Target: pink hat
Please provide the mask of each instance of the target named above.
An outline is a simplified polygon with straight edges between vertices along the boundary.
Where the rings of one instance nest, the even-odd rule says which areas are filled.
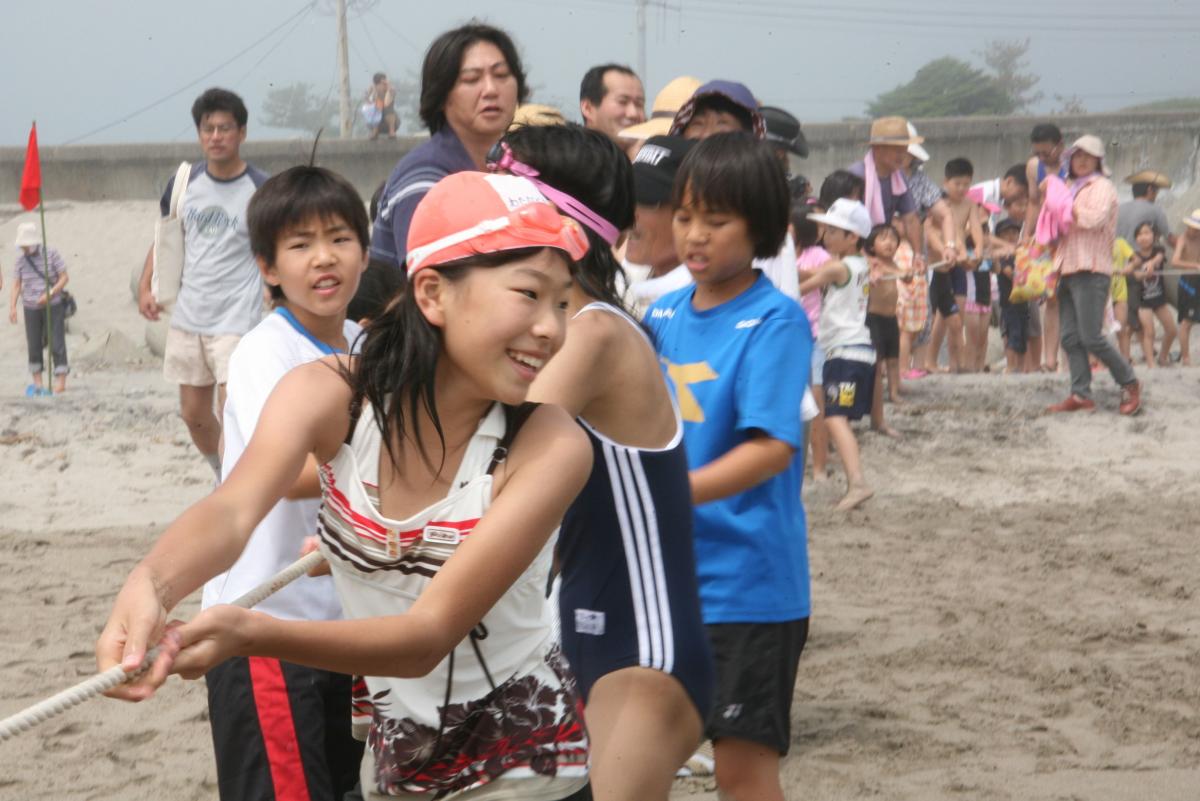
[[[406,260],[409,277],[421,270],[476,255],[532,247],[551,247],[564,251],[573,260],[580,260],[588,250],[588,239],[576,221],[560,214],[532,182],[523,177],[466,171],[447,176],[433,186],[417,206],[409,228]]]

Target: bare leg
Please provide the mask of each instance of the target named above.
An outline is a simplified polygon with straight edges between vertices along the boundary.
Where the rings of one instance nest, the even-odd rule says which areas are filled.
[[[964,367],[963,354],[963,322],[961,312],[950,316],[946,321],[947,335],[947,346],[949,353],[949,360],[950,372],[954,373],[962,371]]]
[[[890,401],[894,404],[898,404],[902,403],[900,398],[902,393],[900,362],[898,358],[888,358],[885,363],[886,370],[888,381],[888,391]]]
[[[1117,337],[1119,351],[1124,358],[1132,364],[1131,353],[1131,334],[1128,323],[1128,307],[1126,302],[1122,301],[1114,301],[1113,306],[1114,316],[1120,326]]]
[[[1179,325],[1179,336],[1181,363],[1184,366],[1191,366],[1190,351],[1190,337],[1193,324],[1192,319],[1184,319]]]
[[[812,391],[821,413],[810,422],[810,439],[812,451],[812,475],[814,481],[819,482],[827,480],[828,476],[827,468],[829,448],[829,435],[824,414],[825,403],[822,385],[812,385]]]
[[[56,395],[65,392],[67,376],[64,372],[56,375],[55,374],[53,391]]]
[[[779,775],[780,754],[769,747],[748,741],[734,738],[721,738],[714,743],[717,785],[721,799],[731,801],[785,801]]]
[[[1032,373],[1039,372],[1041,368],[1042,350],[1042,337],[1029,336],[1027,344],[1027,348],[1025,356],[1025,372]]]
[[[1148,309],[1140,308],[1138,311],[1141,330],[1141,343],[1144,361],[1148,368],[1152,368],[1155,362],[1154,355],[1154,336],[1155,332],[1154,319],[1154,315],[1152,311]]]
[[[841,416],[835,416],[825,418],[831,441],[841,457],[847,480],[847,492],[837,507],[840,511],[852,509],[871,497],[873,493],[867,486],[863,475],[858,445],[854,434],[847,419]]]
[[[1043,325],[1043,339],[1044,363],[1051,372],[1056,372],[1058,368],[1058,358],[1060,346],[1059,323],[1059,310],[1057,298],[1047,299],[1044,306]]]
[[[905,371],[910,369],[914,366],[912,356],[912,344],[915,335],[911,332],[902,330],[900,334],[899,355],[899,363],[901,371]]]
[[[42,372],[36,372],[31,374],[31,384],[38,390],[44,389],[43,374]]]
[[[1177,332],[1176,324],[1170,312],[1169,306],[1163,305],[1158,308],[1155,313],[1164,330],[1162,345],[1159,357],[1159,365],[1168,367],[1171,363],[1170,356],[1171,347],[1174,342]]]
[[[590,693],[585,715],[591,743],[590,779],[593,797],[599,801],[667,801],[676,771],[691,755],[701,740],[703,723],[698,712],[681,684],[669,674],[647,668],[631,667],[608,674],[596,682]]]
[[[185,385],[180,385],[180,413],[199,452],[206,457],[217,455],[219,448],[220,424],[213,411],[214,393],[214,386],[201,387]]]
[[[943,341],[946,335],[947,322],[940,312],[935,312],[934,320],[931,328],[930,339],[926,347],[926,370],[932,374],[940,370],[938,362]]]
[[[892,437],[899,437],[898,433],[886,425],[884,417],[884,390],[883,385],[884,367],[883,360],[877,358],[875,365],[875,377],[872,400],[871,413],[871,429]]]

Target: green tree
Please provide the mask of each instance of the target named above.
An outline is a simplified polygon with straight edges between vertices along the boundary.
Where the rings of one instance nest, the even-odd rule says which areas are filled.
[[[867,113],[873,117],[897,115],[913,118],[1011,114],[1017,105],[996,79],[960,60],[950,57],[943,57],[928,63],[919,69],[911,81],[882,94],[867,106]]]
[[[999,85],[1003,88],[1015,104],[1015,110],[1025,110],[1042,98],[1042,93],[1033,91],[1040,80],[1038,76],[1027,71],[1029,66],[1026,59],[1031,40],[1027,38],[1023,40],[995,40],[987,42],[983,50],[979,54]]]
[[[263,124],[272,127],[299,130],[314,133],[321,128],[330,126],[339,111],[339,100],[330,93],[323,98],[316,92],[311,84],[299,82],[269,89],[263,104]]]

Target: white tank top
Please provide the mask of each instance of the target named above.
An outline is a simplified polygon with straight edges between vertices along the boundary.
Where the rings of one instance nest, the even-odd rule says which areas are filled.
[[[851,347],[871,346],[870,334],[866,326],[869,287],[868,278],[868,266],[865,258],[858,254],[841,258],[850,273],[848,280],[840,286],[833,284],[827,286],[823,297],[819,327],[819,341],[828,358],[841,358],[836,349]]]
[[[555,543],[552,537],[527,569],[482,620],[480,626],[427,676],[416,678],[367,677],[356,685],[354,708],[356,728],[366,723],[368,748],[375,766],[374,791],[382,795],[473,799],[505,797],[560,799],[584,783],[588,750],[575,683],[551,634],[553,612],[544,595]],[[404,614],[491,505],[493,478],[489,470],[507,427],[505,409],[497,403],[486,415],[471,439],[448,496],[404,520],[385,519],[378,511],[378,470],[382,442],[370,408],[365,405],[350,440],[319,470],[324,496],[317,530],[347,619]],[[498,785],[537,787],[536,792],[494,794]]]

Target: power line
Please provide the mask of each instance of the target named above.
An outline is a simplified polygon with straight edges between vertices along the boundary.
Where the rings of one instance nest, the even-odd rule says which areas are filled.
[[[147,105],[125,115],[112,122],[108,123],[62,143],[66,145],[74,144],[104,131],[110,129],[159,106],[220,71],[249,52],[300,16],[311,10],[315,4],[315,0],[311,0],[300,9],[273,28],[268,33],[256,40],[216,67],[181,87]]]
[[[384,57],[374,41],[370,33],[370,25],[365,22],[362,16],[359,16],[358,21],[367,40],[380,65],[386,71],[390,71],[388,60]]]
[[[374,16],[382,24],[398,38],[412,49],[413,53],[422,53],[424,49],[417,45],[403,33],[396,28],[379,12],[372,8],[367,11]]]
[[[271,46],[251,67],[248,71],[231,84],[236,88],[240,87],[242,83],[256,71],[258,67],[294,33],[307,17],[309,13],[305,13],[297,17],[294,25],[284,33],[282,37]],[[304,11],[311,12],[315,4]]]

